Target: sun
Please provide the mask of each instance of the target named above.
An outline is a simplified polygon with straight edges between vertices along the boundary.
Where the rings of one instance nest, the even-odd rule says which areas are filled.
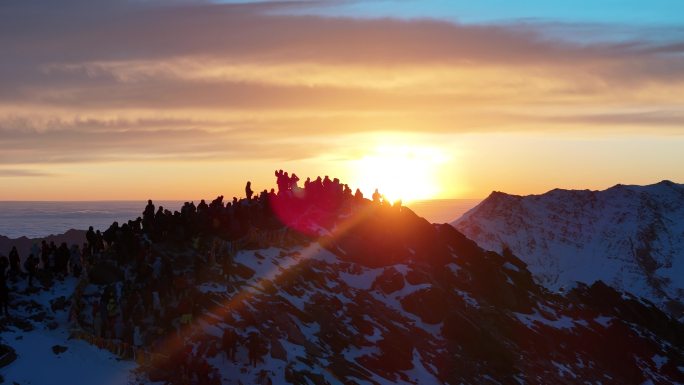
[[[369,154],[356,161],[354,177],[357,185],[368,199],[376,188],[389,200],[393,202],[400,200],[404,203],[419,200],[435,198],[441,191],[440,179],[438,177],[441,165],[445,162],[445,156],[438,148],[406,145],[380,145]]]

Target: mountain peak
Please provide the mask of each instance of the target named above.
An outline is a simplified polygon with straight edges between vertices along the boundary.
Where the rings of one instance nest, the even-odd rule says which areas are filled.
[[[486,249],[500,251],[502,245],[506,245],[529,266],[537,281],[554,290],[566,288],[577,281],[589,284],[601,280],[622,290],[627,290],[652,301],[665,310],[672,310],[671,314],[684,317],[681,300],[684,289],[684,241],[681,236],[684,231],[684,187],[667,179],[657,183],[643,186],[618,184],[602,191],[555,189],[541,195],[533,195],[504,200],[505,193],[494,194],[452,224],[463,233]]]
[[[489,195],[484,201],[491,200],[513,199],[513,200],[522,198],[522,196],[494,190]]]

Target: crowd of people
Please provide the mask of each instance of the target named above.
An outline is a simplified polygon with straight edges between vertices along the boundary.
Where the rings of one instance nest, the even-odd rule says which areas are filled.
[[[52,242],[34,246],[21,269],[19,256],[15,248],[10,251],[9,258],[1,257],[2,280],[0,284],[2,305],[6,314],[8,307],[6,277],[14,279],[26,277],[31,287],[35,276],[42,274],[79,277],[85,271],[92,282],[99,284],[100,292],[86,295],[75,306],[73,321],[99,338],[118,340],[129,346],[161,349],[170,334],[179,338],[187,345],[170,353],[167,380],[181,379],[181,383],[190,378],[200,385],[220,383],[220,378],[210,369],[199,348],[189,343],[193,321],[207,310],[198,287],[209,276],[223,278],[229,288],[233,269],[231,245],[255,229],[268,231],[295,226],[296,218],[314,214],[313,220],[323,223],[360,205],[370,204],[358,189],[353,193],[349,186],[327,176],[313,180],[308,178],[300,188],[298,175],[276,170],[277,190],[264,190],[255,196],[250,181],[245,186],[246,197],[226,202],[221,195],[209,203],[185,202],[179,211],[171,211],[148,200],[141,217],[122,224],[115,222],[103,232],[89,228],[86,234],[86,244],[68,247],[65,242],[58,246]],[[253,331],[244,336],[232,327],[226,327],[220,342],[227,360],[235,361],[237,348],[241,344],[247,351],[250,366],[256,367],[267,349],[260,335]],[[382,203],[377,189],[372,201]],[[97,282],[103,272],[110,272],[109,278],[104,274],[103,282]]]
[[[28,288],[34,288],[34,279],[38,276],[44,279],[55,277],[61,278],[70,275],[78,278],[85,267],[92,263],[92,254],[86,243],[82,248],[75,244],[70,247],[63,241],[58,247],[53,241],[49,242],[43,240],[40,244],[34,243],[28,256],[24,259],[23,264],[16,246],[13,246],[9,252],[8,256],[0,255],[0,307],[5,316],[9,316],[9,288],[8,281],[15,283],[26,278]]]

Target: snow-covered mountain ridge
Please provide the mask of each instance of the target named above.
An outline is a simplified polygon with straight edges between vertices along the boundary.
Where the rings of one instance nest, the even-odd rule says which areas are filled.
[[[646,298],[678,317],[684,315],[682,300],[684,296],[684,185],[666,181],[646,186],[620,185],[601,191],[555,189],[541,195],[519,196],[496,192],[451,224],[485,249],[500,251],[506,246],[526,263],[538,282],[551,289],[557,290],[574,285],[577,281],[590,284],[600,279],[610,285]]]
[[[580,285],[560,295],[535,283],[524,262],[509,252],[486,251],[448,224],[432,224],[406,208],[356,197],[332,185],[327,188],[308,187],[302,195],[283,188],[279,194],[268,194],[223,205],[220,197],[210,204],[186,204],[178,213],[155,211],[151,201],[140,219],[121,226],[114,224],[102,236],[108,247],[95,240],[93,253],[78,281],[59,272],[41,271],[34,288],[21,279],[10,280],[10,316],[0,321],[0,348],[12,349],[19,357],[0,369],[6,383],[61,384],[65,381],[46,381],[25,368],[35,361],[35,351],[51,363],[59,359],[61,373],[80,373],[78,365],[103,364],[109,379],[74,375],[71,384],[123,383],[185,385],[252,384],[391,385],[472,384],[684,384],[684,325],[646,301],[603,284]],[[131,371],[130,364],[134,358],[139,367]],[[110,362],[114,354],[123,361]],[[92,357],[78,358],[92,351]]]

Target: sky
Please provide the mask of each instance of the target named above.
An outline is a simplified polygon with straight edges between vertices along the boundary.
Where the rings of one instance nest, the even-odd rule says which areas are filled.
[[[303,179],[327,174],[369,194],[377,187],[391,199],[482,198],[494,190],[517,194],[539,194],[554,188],[603,189],[616,184],[650,184],[666,179],[684,183],[684,17],[683,1],[501,1],[392,0],[376,1],[202,1],[68,0],[64,1],[4,0],[0,5],[0,200],[183,200],[244,195],[245,181],[251,180],[254,191],[275,187],[274,169],[294,172]]]

